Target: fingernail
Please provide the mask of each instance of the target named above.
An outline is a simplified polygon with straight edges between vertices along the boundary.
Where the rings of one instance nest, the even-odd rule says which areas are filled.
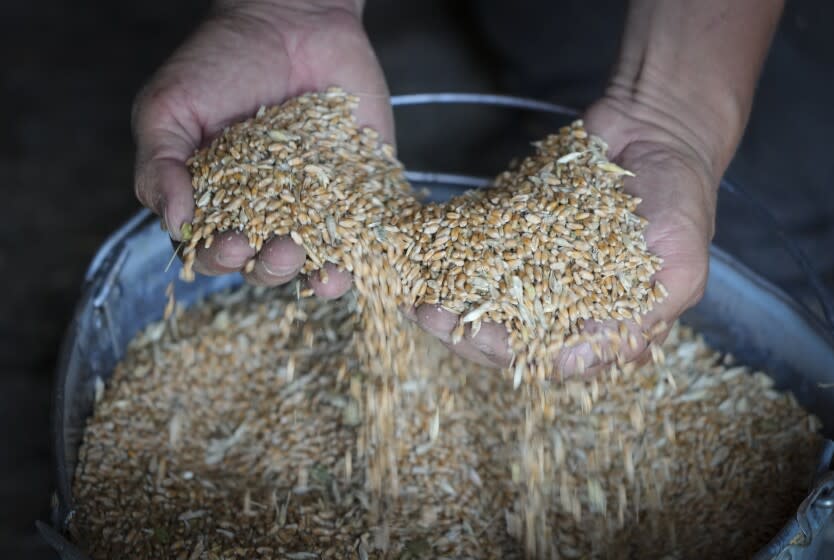
[[[299,271],[301,267],[295,266],[280,265],[272,267],[268,266],[265,262],[261,261],[261,265],[268,274],[277,277],[284,277],[293,275]]]
[[[221,266],[227,268],[236,268],[240,267],[242,263],[241,263],[239,258],[234,258],[234,255],[227,254],[219,251],[215,257],[215,262]]]

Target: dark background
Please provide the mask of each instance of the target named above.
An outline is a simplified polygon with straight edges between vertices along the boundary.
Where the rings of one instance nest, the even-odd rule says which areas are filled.
[[[60,339],[77,300],[84,269],[105,237],[139,208],[132,194],[133,147],[129,127],[130,104],[137,89],[204,14],[207,3],[192,0],[128,2],[42,0],[6,3],[0,28],[0,204],[0,505],[0,558],[48,558],[32,527],[36,518],[47,520],[51,485],[49,428],[51,380]],[[522,94],[582,107],[599,95],[615,55],[624,10],[622,2],[485,1],[472,3],[431,0],[369,0],[366,21],[394,94],[427,91],[484,91]],[[762,200],[808,253],[830,286],[834,288],[834,35],[834,4],[825,0],[793,0],[789,4],[761,83],[749,130],[729,174]],[[513,114],[460,108],[428,112],[411,109],[398,112],[399,147],[406,164],[415,168],[491,173],[503,166],[506,153],[538,123],[521,123]],[[773,232],[756,219],[745,204],[722,195],[716,241],[796,297],[814,305],[803,275],[787,258]]]

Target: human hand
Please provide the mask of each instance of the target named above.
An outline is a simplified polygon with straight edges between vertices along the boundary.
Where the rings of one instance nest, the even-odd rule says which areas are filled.
[[[590,108],[585,115],[586,128],[609,143],[609,158],[637,176],[625,180],[625,190],[643,201],[636,211],[650,222],[645,233],[649,250],[663,259],[662,270],[654,276],[669,292],[668,297],[642,318],[641,325],[625,321],[629,335],[618,348],[608,348],[604,356],[597,356],[589,342],[562,351],[556,358],[555,369],[565,375],[583,372],[593,373],[616,359],[624,362],[645,360],[650,355],[647,346],[650,339],[661,341],[680,314],[699,300],[704,290],[707,276],[709,244],[713,234],[717,186],[725,155],[714,151],[719,142],[710,143],[696,131],[700,127],[690,127],[645,103],[638,103],[624,96],[609,95]],[[499,324],[484,324],[476,336],[451,345],[451,333],[458,321],[458,316],[433,306],[417,308],[415,315],[421,326],[438,337],[459,354],[483,364],[506,367],[510,361],[506,330]],[[619,330],[619,323],[612,321],[605,323],[586,322],[584,331],[592,333],[607,329]]]
[[[643,325],[658,341],[666,335],[659,322],[669,325],[701,296],[706,281],[709,243],[713,234],[717,186],[740,141],[749,115],[757,81],[782,10],[784,0],[740,0],[730,3],[720,0],[689,1],[685,0],[634,0],[630,1],[618,62],[606,95],[585,114],[586,128],[604,139],[610,146],[609,157],[637,176],[626,181],[625,189],[644,200],[636,211],[650,221],[646,233],[649,249],[664,259],[663,269],[655,276],[669,291],[668,298],[643,319]],[[507,333],[500,325],[483,325],[478,336],[454,346],[457,352],[483,363],[497,365],[508,364]],[[428,307],[415,311],[420,325],[449,343],[457,316]],[[582,369],[581,364],[602,366],[589,345],[581,345],[559,354],[555,367],[565,375]],[[646,341],[637,325],[628,324],[635,343],[619,350],[624,360],[646,357]],[[585,324],[590,331],[614,325]]]
[[[219,2],[211,16],[165,63],[138,96],[133,110],[133,127],[137,145],[135,192],[141,202],[161,217],[173,240],[181,240],[181,226],[192,221],[195,205],[186,160],[227,125],[252,115],[262,105],[272,105],[299,94],[339,86],[360,98],[357,114],[358,124],[375,128],[386,142],[394,143],[393,119],[386,82],[360,22],[361,3],[354,0]],[[268,241],[259,253],[253,270],[243,275],[249,283],[269,286],[284,284],[296,276],[305,261],[305,251],[287,237]],[[241,271],[255,253],[243,234],[230,232],[218,235],[209,249],[198,248],[195,271],[212,275]],[[350,274],[328,267],[328,283],[321,283],[316,274],[307,279],[310,286],[320,297],[338,297],[350,288]]]

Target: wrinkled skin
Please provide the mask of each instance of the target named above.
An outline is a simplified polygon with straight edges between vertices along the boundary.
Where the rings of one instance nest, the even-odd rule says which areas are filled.
[[[393,119],[385,79],[361,25],[356,6],[319,7],[317,2],[299,3],[294,7],[254,2],[217,10],[163,66],[136,99],[133,123],[137,141],[136,194],[142,203],[161,216],[173,239],[178,239],[181,225],[192,220],[194,207],[186,159],[230,123],[253,114],[259,106],[273,104],[299,94],[336,85],[360,96],[359,123],[377,129],[388,143],[394,141]],[[708,152],[652,104],[612,94],[595,104],[585,115],[587,128],[609,142],[611,158],[637,175],[625,183],[628,191],[644,200],[637,211],[651,222],[647,234],[649,248],[664,259],[664,268],[657,276],[671,295],[647,317],[644,326],[660,320],[670,324],[702,295],[707,271],[708,247],[713,231],[717,177],[711,171]],[[506,366],[510,359],[505,328],[497,324],[484,324],[476,337],[468,337],[452,347],[449,342],[457,317],[432,305],[406,310],[407,315],[461,355],[485,365]],[[258,254],[253,272],[244,275],[248,283],[274,287],[294,279],[305,261],[304,250],[287,238],[269,240]],[[210,250],[199,249],[195,269],[204,274],[238,273],[255,253],[242,234],[229,233],[218,236]],[[564,374],[602,368],[588,345],[582,345],[558,355],[555,367]],[[339,297],[351,287],[350,275],[330,268],[326,285],[314,274],[306,280],[320,298]],[[645,359],[645,339],[638,335],[639,347],[621,349],[625,360]],[[598,330],[604,325],[588,324],[588,330]],[[629,329],[639,335],[639,328],[632,324]]]
[[[681,313],[696,303],[703,294],[708,270],[708,247],[714,231],[717,177],[711,175],[708,164],[698,147],[674,134],[674,127],[666,127],[659,116],[635,119],[633,113],[651,113],[650,106],[635,110],[630,103],[605,97],[586,112],[585,119],[588,130],[603,137],[609,145],[609,157],[637,176],[625,179],[626,191],[643,200],[636,211],[650,222],[645,234],[649,250],[663,258],[663,269],[654,277],[668,289],[669,297],[656,307],[644,318],[642,327],[628,321],[629,331],[638,342],[635,348],[627,344],[607,352],[604,361],[595,355],[590,345],[586,343],[562,352],[557,358],[556,369],[564,374],[594,373],[612,361],[616,351],[622,360],[644,362],[647,358],[647,340],[641,333],[660,321],[670,326]],[[506,331],[497,324],[484,325],[474,339],[465,339],[453,347],[457,352],[480,363],[507,366],[510,361]],[[428,306],[417,310],[417,317],[421,325],[447,343],[457,318],[449,312]],[[606,325],[591,322],[585,326],[589,333],[605,328],[617,328],[613,322]],[[669,330],[661,328],[652,335],[660,342]]]
[[[378,130],[386,141],[394,142],[393,118],[385,79],[355,11],[351,7],[319,8],[311,1],[296,8],[281,8],[265,3],[242,4],[232,9],[216,11],[160,69],[136,99],[133,122],[137,142],[136,195],[143,204],[161,216],[173,239],[179,239],[181,225],[193,219],[194,203],[186,161],[198,146],[204,145],[226,125],[251,115],[262,105],[271,105],[305,92],[320,90],[336,85],[361,96],[357,116],[360,123]],[[267,242],[258,255],[254,271],[245,275],[248,282],[272,287],[288,282],[297,275],[305,260],[304,250],[286,237]],[[254,254],[244,235],[237,233],[220,234],[210,248],[198,250],[195,271],[212,275],[239,272]],[[338,297],[350,288],[350,275],[333,269],[326,285],[311,277],[308,282],[320,297]]]

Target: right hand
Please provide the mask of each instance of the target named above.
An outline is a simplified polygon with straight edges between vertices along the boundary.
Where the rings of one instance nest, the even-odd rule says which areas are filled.
[[[180,241],[182,225],[192,220],[195,206],[186,160],[228,125],[254,114],[261,105],[272,105],[305,92],[320,91],[335,85],[361,98],[356,116],[360,125],[376,129],[387,143],[394,143],[393,117],[384,76],[361,24],[361,8],[356,0],[266,0],[246,2],[219,2],[212,14],[157,72],[138,96],[133,109],[133,128],[137,144],[135,192],[141,203],[159,215],[173,240]],[[296,276],[307,258],[303,249],[288,238],[275,238],[263,245],[252,272],[244,275],[249,283],[271,286],[286,283]],[[217,236],[210,249],[198,248],[195,270],[203,274],[216,275],[240,271],[256,253],[242,233],[230,232]],[[319,297],[339,297],[351,287],[350,274],[328,267],[328,282],[323,285],[315,274],[307,281]]]

